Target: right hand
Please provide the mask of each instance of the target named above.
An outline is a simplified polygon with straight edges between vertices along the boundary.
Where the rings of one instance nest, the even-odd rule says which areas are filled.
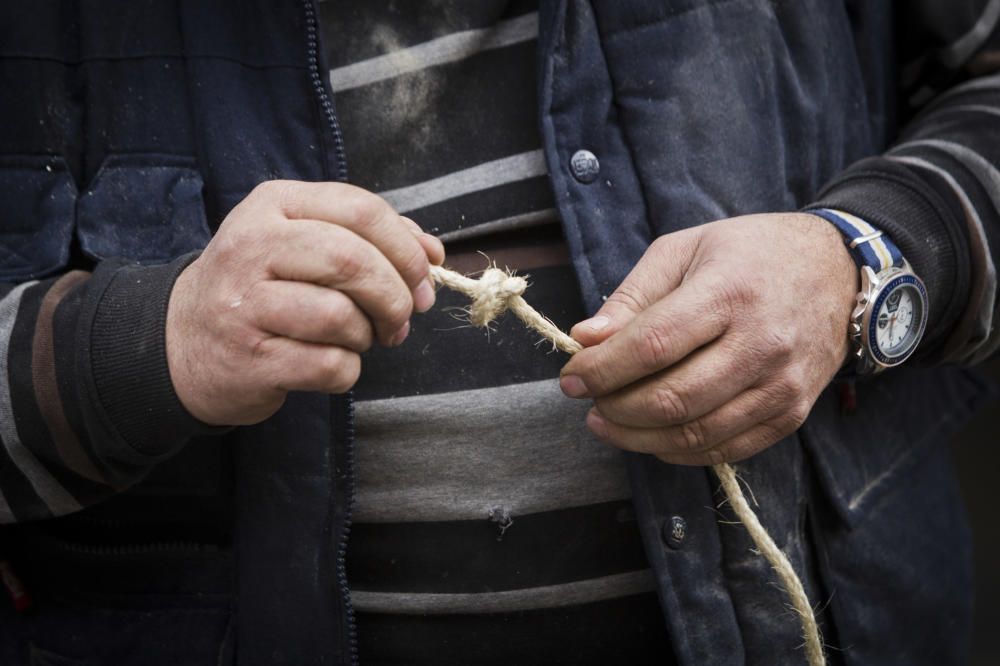
[[[399,345],[408,333],[411,313],[427,311],[434,303],[434,290],[428,275],[430,263],[439,264],[445,259],[443,245],[374,194],[348,184],[272,181],[261,184],[231,211],[204,252],[181,273],[172,291],[167,316],[166,345],[171,378],[181,403],[196,418],[210,425],[240,425],[260,422],[278,410],[290,390],[342,393],[355,384],[360,374],[360,353],[368,349],[376,338],[386,346]]]

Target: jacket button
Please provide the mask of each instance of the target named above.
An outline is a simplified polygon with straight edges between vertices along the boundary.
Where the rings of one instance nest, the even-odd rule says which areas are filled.
[[[687,525],[685,520],[679,516],[674,516],[664,520],[662,525],[661,536],[665,544],[674,549],[680,548],[687,535]]]
[[[579,150],[571,156],[570,165],[571,171],[575,179],[584,184],[593,182],[598,177],[600,170],[600,165],[596,156],[591,152],[587,150]]]

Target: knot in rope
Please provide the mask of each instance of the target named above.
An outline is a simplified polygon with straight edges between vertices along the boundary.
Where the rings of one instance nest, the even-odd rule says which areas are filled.
[[[476,282],[475,291],[472,295],[472,304],[470,310],[470,322],[477,327],[485,327],[509,308],[511,299],[524,293],[528,285],[525,279],[497,268],[488,268]]]

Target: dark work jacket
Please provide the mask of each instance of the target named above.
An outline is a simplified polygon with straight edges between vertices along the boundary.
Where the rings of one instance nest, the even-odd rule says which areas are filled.
[[[595,311],[658,235],[737,214],[799,209],[851,162],[884,151],[898,130],[891,2],[672,0],[542,1],[538,65],[539,115],[552,184],[586,303]],[[226,213],[258,183],[267,179],[342,180],[348,176],[311,3],[221,0],[210,2],[150,0],[106,5],[18,2],[0,9],[5,85],[22,91],[30,112],[1,120],[0,189],[5,207],[30,206],[37,241],[18,269],[0,277],[10,282],[60,271],[75,248],[94,261],[118,256],[159,263],[204,246]],[[40,537],[28,549],[56,591],[71,599],[79,612],[3,620],[0,655],[55,654],[73,664],[154,664],[169,637],[216,655],[220,664],[342,664],[357,659],[345,566],[352,484],[352,410],[349,398],[295,393],[273,418],[211,442],[198,441],[114,503],[128,525],[184,534],[174,548],[131,548],[83,514],[54,521],[102,535],[90,548],[62,549]],[[853,664],[961,663],[971,623],[970,540],[944,445],[972,408],[982,386],[962,370],[905,368],[858,384],[858,410],[843,415],[833,387],[822,395],[802,430],[738,467],[755,495],[761,520],[804,578],[811,601],[819,606],[832,660]],[[667,630],[681,664],[804,663],[799,624],[741,526],[727,525],[717,481],[708,469],[666,465],[649,456],[629,455],[628,466],[639,523],[657,581]],[[591,150],[600,162],[600,177],[588,183],[574,178],[569,159],[579,149]],[[184,532],[184,520],[205,528],[203,541]]]

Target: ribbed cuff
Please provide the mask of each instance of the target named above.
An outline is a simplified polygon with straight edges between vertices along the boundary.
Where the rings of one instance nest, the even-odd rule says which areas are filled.
[[[124,462],[134,464],[154,462],[177,452],[191,437],[223,432],[228,429],[207,426],[190,415],[179,400],[171,381],[166,350],[166,318],[171,291],[178,276],[198,255],[193,253],[159,266],[126,265],[117,269],[102,294],[96,308],[90,333],[90,364],[99,402],[108,423],[130,450],[108,452]]]
[[[961,315],[965,307],[970,283],[970,271],[968,263],[969,247],[961,211],[952,209],[943,195],[948,185],[938,182],[934,174],[918,175],[903,165],[881,158],[870,158],[854,165],[826,187],[817,201],[805,208],[825,207],[842,210],[864,219],[889,236],[927,287],[929,303],[929,321],[920,356],[932,355]]]

